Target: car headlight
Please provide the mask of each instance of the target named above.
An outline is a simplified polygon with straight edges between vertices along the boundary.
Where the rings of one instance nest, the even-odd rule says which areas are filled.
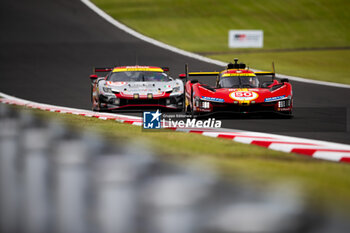
[[[210,103],[205,101],[204,101],[202,102],[201,103],[201,108],[208,109],[210,108]]]
[[[112,97],[108,99],[108,103],[116,105],[119,105],[120,103],[120,99],[118,98],[114,98]]]
[[[177,86],[173,88],[173,92],[180,92],[181,89],[180,86]]]
[[[112,93],[112,89],[109,87],[104,86],[103,89],[104,92],[107,93]]]
[[[291,103],[290,99],[285,99],[287,100],[278,101],[278,107],[281,108],[289,107],[291,104]]]

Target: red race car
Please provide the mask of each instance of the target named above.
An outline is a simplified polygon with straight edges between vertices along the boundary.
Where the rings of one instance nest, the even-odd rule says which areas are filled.
[[[192,80],[186,81],[185,88],[185,111],[193,115],[202,115],[210,113],[221,113],[225,112],[238,113],[278,113],[288,117],[292,117],[293,97],[292,87],[287,78],[280,81],[275,79],[274,65],[272,72],[254,72],[248,68],[242,63],[238,64],[238,59],[235,59],[235,64],[229,63],[226,69],[220,72],[189,72],[186,64],[186,74],[180,74],[180,78],[186,78],[196,76],[200,77],[209,76],[216,77],[216,84],[214,87],[201,83],[197,80]]]

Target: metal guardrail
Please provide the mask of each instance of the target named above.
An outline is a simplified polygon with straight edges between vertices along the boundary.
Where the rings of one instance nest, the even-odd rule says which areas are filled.
[[[76,132],[54,121],[44,121],[25,110],[19,111],[0,103],[0,231],[4,233],[20,232],[37,233],[137,233],[198,233],[261,232],[321,232],[314,220],[322,220],[322,215],[310,212],[306,204],[298,195],[297,189],[293,186],[276,186],[264,191],[238,183],[227,183],[218,178],[212,170],[178,166],[161,161],[140,143],[122,143],[111,144],[95,134],[87,132]]]

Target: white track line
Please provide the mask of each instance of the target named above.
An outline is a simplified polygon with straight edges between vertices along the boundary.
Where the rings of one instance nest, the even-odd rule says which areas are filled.
[[[107,14],[99,8],[89,0],[81,0],[82,4],[83,3],[97,14],[116,27],[137,38],[154,45],[173,52],[195,59],[220,66],[226,66],[227,63],[220,61],[212,59],[190,52],[171,46],[144,35],[130,28],[116,20]],[[330,82],[313,80],[304,78],[286,75],[281,74],[277,74],[278,77],[283,78],[287,78],[294,81],[308,83],[312,84],[323,85],[341,88],[350,88],[350,85]]]
[[[136,121],[141,121],[142,119],[143,118],[132,116],[128,116],[120,114],[104,113],[97,113],[92,111],[80,109],[64,107],[46,104],[39,103],[22,99],[12,96],[8,95],[4,93],[0,92],[0,97],[4,97],[3,98],[13,102],[15,105],[18,101],[18,104],[31,108],[37,108],[43,110],[47,110],[52,112],[69,113],[76,115],[83,115],[89,117],[97,116],[102,117],[122,119],[124,119]]]

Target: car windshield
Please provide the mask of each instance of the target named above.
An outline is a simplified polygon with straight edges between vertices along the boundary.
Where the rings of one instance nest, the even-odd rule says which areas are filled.
[[[219,83],[221,88],[255,88],[259,87],[259,82],[256,76],[239,76],[237,77],[221,77],[221,78]]]
[[[117,82],[165,82],[170,81],[169,76],[165,73],[149,71],[125,71],[123,72],[117,72],[111,73],[107,79],[108,81]]]

